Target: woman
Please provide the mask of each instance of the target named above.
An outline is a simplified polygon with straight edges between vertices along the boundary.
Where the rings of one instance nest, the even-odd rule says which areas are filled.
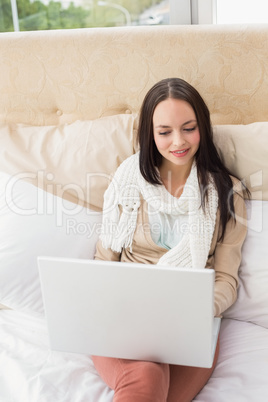
[[[145,97],[141,108],[138,135],[140,151],[123,162],[118,169],[104,197],[103,231],[98,242],[95,258],[99,259],[189,267],[215,268],[215,292],[214,312],[217,317],[235,301],[238,281],[238,270],[241,259],[241,248],[246,235],[245,214],[245,206],[241,191],[237,191],[239,181],[232,177],[221,161],[213,142],[209,110],[200,95],[189,83],[177,78],[163,80],[154,85]],[[217,346],[213,367],[208,369],[93,356],[95,366],[102,378],[114,391],[114,401],[119,402],[187,402],[192,400],[207,382],[215,366],[218,354]]]

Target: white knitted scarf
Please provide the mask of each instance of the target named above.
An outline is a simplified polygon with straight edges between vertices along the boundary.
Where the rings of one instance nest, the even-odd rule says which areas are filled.
[[[208,189],[208,197],[204,211],[201,205],[201,196],[198,181],[196,164],[193,163],[190,174],[186,182],[181,196],[177,198],[171,195],[163,185],[153,185],[147,182],[140,173],[139,164],[139,151],[125,160],[118,168],[109,186],[104,195],[103,222],[101,235],[100,236],[104,248],[110,248],[114,251],[121,252],[123,248],[131,247],[137,223],[137,217],[140,204],[140,195],[156,211],[174,215],[186,214],[189,216],[188,221],[188,227],[182,238],[177,245],[167,252],[159,259],[158,264],[194,268],[204,268],[207,260],[214,230],[218,205],[218,195],[211,177]]]

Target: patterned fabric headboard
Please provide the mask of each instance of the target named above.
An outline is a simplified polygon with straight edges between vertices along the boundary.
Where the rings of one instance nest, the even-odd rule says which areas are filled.
[[[42,125],[69,123],[79,120],[92,119],[102,116],[138,111],[145,93],[157,81],[166,77],[178,76],[188,81],[198,89],[210,107],[213,124],[246,124],[256,121],[268,121],[268,24],[263,25],[212,26],[166,26],[86,29],[14,33],[2,33],[0,37],[0,120],[8,122]]]

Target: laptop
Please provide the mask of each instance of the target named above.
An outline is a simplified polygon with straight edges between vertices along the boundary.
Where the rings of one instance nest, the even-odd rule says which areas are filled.
[[[212,366],[220,325],[220,318],[213,318],[214,282],[214,269],[191,269],[132,263],[47,257],[38,257],[38,264],[48,329],[50,348],[54,350],[110,357],[115,357],[138,360],[142,360],[208,368]]]

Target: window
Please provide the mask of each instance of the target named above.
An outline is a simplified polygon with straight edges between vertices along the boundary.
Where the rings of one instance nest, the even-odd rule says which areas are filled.
[[[72,28],[97,27],[102,27],[132,25],[146,25],[169,24],[169,0],[74,0],[0,0],[0,31],[17,31],[57,29]]]
[[[252,23],[268,23],[268,0],[190,0],[191,8],[191,24],[210,24],[212,23],[223,24]],[[184,2],[186,0],[179,0]]]
[[[10,0],[0,0],[0,31],[2,32],[9,31],[13,31],[12,13],[11,2]]]
[[[185,24],[207,24],[216,23],[220,24],[237,23],[253,23],[268,22],[268,0],[0,0],[0,31],[37,30],[92,27],[103,27],[133,25]]]
[[[268,4],[267,0],[217,0],[217,13],[217,24],[242,23],[268,23]]]

